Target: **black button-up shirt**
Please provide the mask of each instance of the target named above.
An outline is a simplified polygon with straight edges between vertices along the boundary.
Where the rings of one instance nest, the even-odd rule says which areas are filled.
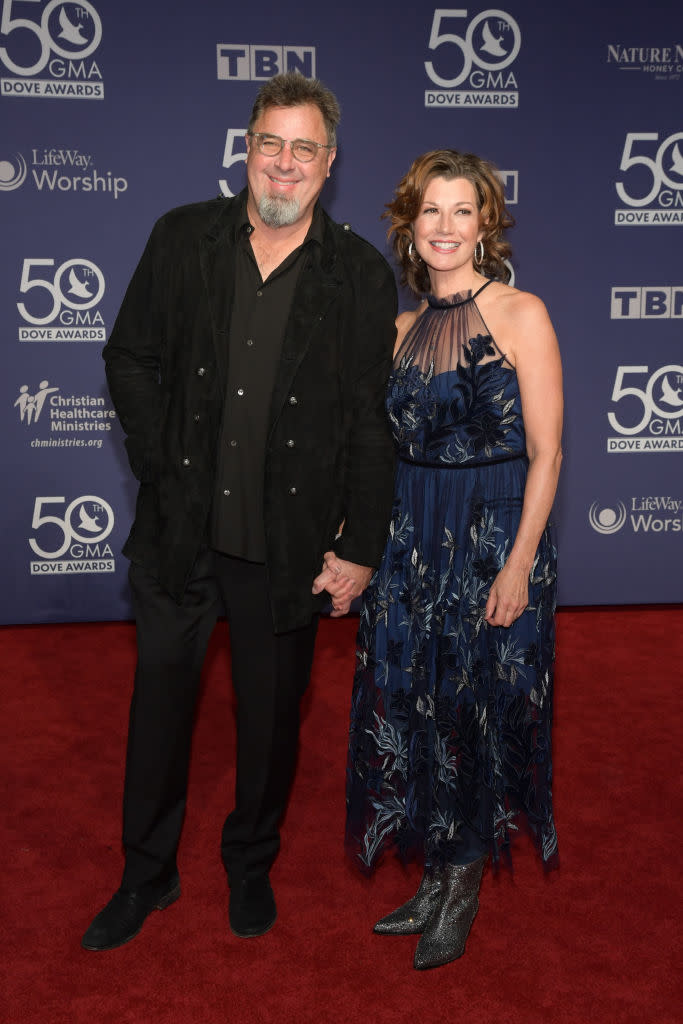
[[[289,314],[298,278],[311,245],[323,243],[323,224],[320,209],[316,204],[311,225],[303,244],[295,250],[263,281],[250,244],[251,228],[244,203],[236,248],[234,298],[228,341],[227,378],[212,516],[211,541],[213,547],[224,553],[258,562],[266,562],[266,552],[263,509],[265,456],[269,424],[270,403]]]

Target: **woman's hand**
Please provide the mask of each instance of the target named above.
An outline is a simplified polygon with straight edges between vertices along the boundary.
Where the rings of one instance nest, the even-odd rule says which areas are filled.
[[[502,568],[492,584],[487,602],[484,617],[488,625],[508,627],[521,615],[528,605],[529,583],[529,571],[522,568],[516,568],[508,562]]]

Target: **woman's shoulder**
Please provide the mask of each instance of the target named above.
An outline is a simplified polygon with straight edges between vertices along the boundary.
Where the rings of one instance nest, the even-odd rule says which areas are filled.
[[[549,317],[544,303],[537,295],[516,288],[498,281],[493,281],[483,292],[480,306],[485,317],[487,313],[503,318],[508,322],[517,322],[521,324],[527,324]]]
[[[510,364],[516,367],[527,352],[537,358],[540,351],[556,347],[557,342],[549,315],[543,301],[536,295],[495,281],[483,293],[479,308],[495,342]]]

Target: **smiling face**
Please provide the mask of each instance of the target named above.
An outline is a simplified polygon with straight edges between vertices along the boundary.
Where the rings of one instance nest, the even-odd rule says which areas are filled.
[[[458,290],[472,286],[474,273],[473,259],[476,243],[482,237],[476,191],[471,182],[464,178],[433,177],[427,184],[420,209],[413,225],[413,236],[415,249],[427,266],[433,291],[445,294],[447,289]]]
[[[289,144],[285,145],[277,156],[266,156],[260,153],[254,140],[247,135],[247,179],[249,192],[248,207],[250,218],[256,227],[260,222],[270,228],[307,224],[311,218],[314,205],[321,191],[336,153],[335,150],[320,149],[311,162],[300,162],[293,158]],[[323,116],[313,103],[289,107],[268,107],[253,126],[253,132],[272,134],[288,140],[304,139],[327,145],[327,140]]]

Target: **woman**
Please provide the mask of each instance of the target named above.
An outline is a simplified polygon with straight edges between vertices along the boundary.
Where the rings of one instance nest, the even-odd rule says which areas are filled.
[[[423,299],[416,310],[401,314],[387,403],[398,455],[395,505],[384,558],[363,598],[352,709],[347,794],[347,843],[366,870],[392,844],[403,857],[418,853],[426,867],[417,895],[375,925],[380,934],[421,933],[414,960],[417,969],[442,965],[460,956],[477,909],[480,878],[489,854],[497,862],[522,821],[527,822],[545,864],[554,859],[557,844],[552,812],[550,740],[557,556],[547,524],[556,489],[561,459],[562,383],[558,346],[546,309],[538,298],[507,285],[509,247],[502,234],[511,223],[495,167],[476,156],[441,149],[416,159],[388,205],[394,249],[405,282]],[[329,553],[326,565],[344,579],[344,563]],[[344,611],[344,591],[336,589],[336,613]]]

